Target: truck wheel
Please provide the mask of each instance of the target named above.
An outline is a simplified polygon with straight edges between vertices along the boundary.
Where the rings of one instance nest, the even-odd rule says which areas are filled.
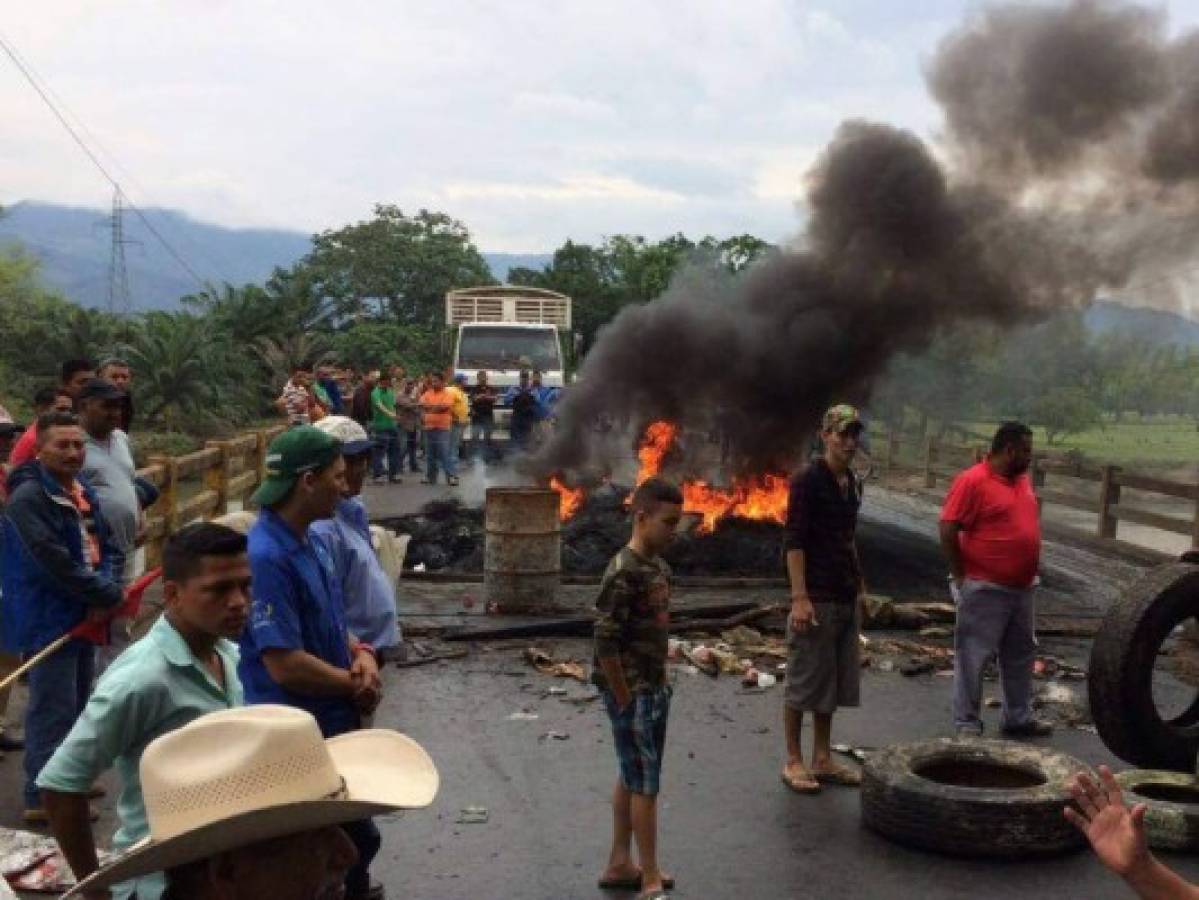
[[[1145,821],[1149,845],[1154,849],[1192,851],[1199,850],[1199,780],[1193,775],[1155,770],[1130,770],[1115,775],[1124,791],[1126,805],[1145,803],[1148,808]]]
[[[1199,692],[1182,712],[1164,719],[1153,697],[1153,666],[1163,644],[1177,626],[1199,613],[1199,566],[1179,562],[1159,566],[1126,590],[1109,610],[1094,641],[1090,659],[1088,681],[1091,712],[1100,736],[1111,752],[1135,766],[1151,769],[1166,769],[1194,773],[1199,746]]]
[[[1078,771],[1091,772],[1084,763],[1055,750],[1006,741],[942,739],[890,747],[868,755],[864,768],[861,802],[863,824],[899,843],[948,855],[1002,858],[1029,858],[1055,855],[1080,847],[1086,839],[1065,818],[1062,811],[1071,801],[1066,781]]]

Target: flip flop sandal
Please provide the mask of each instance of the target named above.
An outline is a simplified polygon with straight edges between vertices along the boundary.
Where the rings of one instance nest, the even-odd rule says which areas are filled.
[[[855,787],[860,786],[862,781],[860,773],[839,766],[829,771],[822,772],[817,771],[812,774],[819,783]]]
[[[639,876],[635,878],[613,879],[603,879],[599,880],[598,885],[599,889],[611,890],[640,890],[642,883],[642,878]],[[662,881],[664,889],[669,890],[673,889],[675,885],[675,879],[670,876],[665,876]]]
[[[780,777],[781,781],[791,790],[799,794],[810,795],[820,793],[822,789],[818,779],[811,776],[807,779],[789,776],[785,772]]]

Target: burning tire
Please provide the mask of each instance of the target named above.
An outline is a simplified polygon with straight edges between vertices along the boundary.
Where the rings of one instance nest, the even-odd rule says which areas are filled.
[[[1063,808],[1071,801],[1066,782],[1074,773],[1091,770],[1084,763],[1055,750],[1003,741],[942,739],[885,748],[868,756],[864,769],[861,799],[863,823],[892,840],[913,847],[956,856],[1007,858],[1048,857],[1081,847],[1085,839],[1063,816]]]
[[[1199,780],[1196,776],[1172,772],[1149,770],[1129,770],[1115,776],[1125,792],[1125,802],[1130,805],[1144,803],[1148,808],[1145,820],[1149,844],[1153,849],[1192,851],[1199,850]]]
[[[1129,763],[1145,768],[1194,772],[1199,745],[1199,692],[1180,713],[1164,718],[1155,702],[1153,690],[1154,663],[1164,643],[1177,626],[1199,613],[1199,566],[1174,562],[1157,568],[1125,592],[1110,609],[1093,643],[1089,667],[1089,693],[1092,715],[1101,738],[1111,751]]]

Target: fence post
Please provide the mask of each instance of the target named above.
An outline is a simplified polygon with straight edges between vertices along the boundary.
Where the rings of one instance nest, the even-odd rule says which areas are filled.
[[[1110,465],[1105,465],[1101,468],[1102,473],[1099,506],[1098,536],[1102,538],[1116,538],[1118,521],[1112,514],[1112,507],[1118,505],[1120,494],[1120,486],[1117,479],[1121,467]]]
[[[888,433],[885,459],[884,464],[884,483],[889,483],[891,479],[898,455],[899,435],[895,429],[891,429]]]
[[[173,458],[165,456],[150,456],[149,463],[163,467],[163,478],[159,496],[155,503],[147,512],[161,516],[163,523],[163,533],[146,546],[146,564],[147,570],[161,564],[162,548],[166,541],[174,532],[177,526],[177,464]]]
[[[230,457],[228,441],[207,441],[205,447],[219,450],[219,457],[216,463],[204,472],[204,484],[206,489],[214,491],[218,497],[214,515],[218,516],[225,515],[228,511],[228,486],[230,467]]]
[[[1199,498],[1196,498],[1195,505],[1195,510],[1192,527],[1192,548],[1199,548]]]
[[[936,438],[933,436],[928,436],[926,445],[924,475],[924,484],[926,488],[931,488],[935,487],[935,481],[934,464],[937,458],[937,451]]]
[[[1034,487],[1041,488],[1045,487],[1047,472],[1041,467],[1042,457],[1034,457],[1032,461],[1032,482]]]

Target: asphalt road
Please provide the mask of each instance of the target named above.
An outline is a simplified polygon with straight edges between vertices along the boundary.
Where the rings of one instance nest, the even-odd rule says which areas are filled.
[[[475,647],[465,660],[386,672],[386,696],[375,723],[407,732],[427,748],[439,766],[443,785],[433,807],[380,820],[385,843],[374,868],[392,897],[549,900],[608,896],[594,885],[606,857],[610,829],[608,797],[617,770],[605,715],[597,701],[575,706],[545,692],[550,685],[567,686],[573,696],[587,693],[586,686],[544,678],[519,661],[522,642]],[[863,828],[855,789],[829,788],[814,798],[788,792],[777,779],[782,760],[781,689],[746,694],[730,677],[714,681],[677,670],[661,801],[661,859],[679,882],[673,896],[687,898],[877,897],[881,898],[1076,897],[1099,898],[1131,896],[1086,851],[1042,862],[983,862],[943,857],[902,848]],[[947,734],[951,678],[929,675],[908,680],[897,673],[866,671],[862,707],[837,716],[833,739],[868,748]],[[931,594],[943,590],[942,569],[925,506],[893,497],[866,510],[865,563],[904,592]],[[1094,617],[1134,567],[1058,545],[1046,548],[1052,563],[1047,595],[1065,611]],[[375,516],[400,515],[454,489],[407,484],[367,489],[367,502]],[[1089,731],[1062,730],[1047,742],[1089,763],[1118,763]],[[0,823],[19,824],[20,754],[0,760]],[[1086,641],[1047,644],[1046,651],[1085,663]],[[584,640],[552,643],[558,653],[586,660],[591,652]],[[483,824],[458,824],[460,811],[469,806],[486,807],[490,818]],[[112,834],[112,797],[100,801],[99,835]],[[1199,859],[1171,858],[1170,862],[1199,882]],[[481,499],[482,481],[457,491]],[[19,721],[24,689],[16,694],[11,717]],[[533,720],[507,718],[517,711],[537,715]],[[570,736],[565,740],[542,737],[553,730]]]

